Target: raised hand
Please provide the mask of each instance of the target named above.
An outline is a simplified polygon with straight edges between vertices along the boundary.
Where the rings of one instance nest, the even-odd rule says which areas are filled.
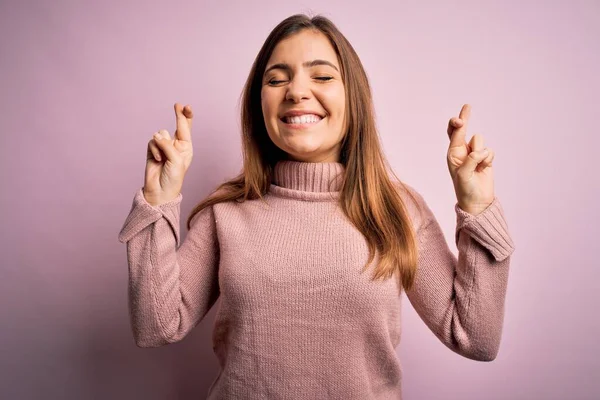
[[[176,119],[176,130],[173,139],[167,130],[163,129],[154,134],[153,138],[148,143],[143,193],[147,202],[154,206],[162,204],[175,199],[181,191],[185,174],[190,166],[193,156],[193,150],[191,138],[191,130],[193,114],[190,105],[182,107],[179,103],[175,103],[174,107]]]
[[[486,209],[495,200],[492,162],[495,154],[491,149],[484,147],[484,138],[476,133],[467,144],[466,139],[466,132],[471,111],[470,104],[464,104],[458,118],[452,117],[449,122],[447,131],[450,141],[447,157],[448,168],[453,181],[459,207],[470,214],[477,215]]]

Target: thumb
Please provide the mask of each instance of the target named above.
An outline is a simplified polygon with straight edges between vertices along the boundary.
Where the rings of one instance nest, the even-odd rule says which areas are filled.
[[[167,159],[172,162],[178,162],[179,152],[175,148],[171,140],[157,134],[154,136],[154,140],[159,149],[163,151]]]
[[[462,169],[464,174],[466,172],[470,173],[474,172],[478,164],[485,160],[489,153],[485,147],[484,149],[470,152],[465,161],[461,167],[461,171]]]

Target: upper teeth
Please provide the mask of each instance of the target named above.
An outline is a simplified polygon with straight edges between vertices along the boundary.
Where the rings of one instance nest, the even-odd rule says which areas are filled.
[[[306,115],[296,116],[290,116],[286,117],[287,123],[298,124],[308,123],[312,123],[320,121],[321,117],[317,115],[311,114],[304,114]]]

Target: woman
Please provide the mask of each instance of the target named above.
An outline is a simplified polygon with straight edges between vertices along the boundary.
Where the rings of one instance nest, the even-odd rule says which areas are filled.
[[[243,93],[242,120],[244,164],[241,175],[222,185],[194,209],[187,222],[189,233],[181,244],[179,230],[182,181],[192,159],[192,108],[175,104],[177,128],[173,138],[163,129],[149,143],[144,187],[136,193],[131,211],[118,238],[128,246],[131,324],[137,346],[155,347],[182,340],[221,297],[213,334],[213,347],[222,369],[209,390],[210,399],[325,399],[401,399],[401,370],[396,351],[401,335],[401,294],[402,288],[424,322],[446,346],[465,357],[485,361],[494,360],[500,344],[509,262],[514,249],[498,198],[494,196],[491,163],[495,153],[485,149],[480,134],[465,142],[470,107],[465,104],[458,118],[449,119],[448,165],[457,195],[456,258],[448,247],[439,224],[419,192],[391,176],[378,141],[369,85],[359,58],[347,40],[327,18],[296,15],[281,22],[267,38],[252,67]]]

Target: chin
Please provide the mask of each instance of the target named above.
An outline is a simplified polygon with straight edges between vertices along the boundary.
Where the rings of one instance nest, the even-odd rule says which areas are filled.
[[[309,140],[306,138],[293,137],[295,138],[289,138],[292,140],[286,140],[285,146],[287,153],[293,152],[300,155],[313,155],[317,153],[324,152],[325,150],[321,141]]]
[[[289,149],[283,149],[287,153],[289,158],[301,161],[310,162],[322,162],[322,160],[328,159],[330,152],[324,151],[320,148],[310,149],[303,148],[303,149]]]
[[[321,153],[317,150],[313,151],[308,151],[302,150],[304,151],[300,151],[294,150],[296,151],[289,150],[285,150],[285,151],[290,157],[298,159],[314,158],[320,154]]]

